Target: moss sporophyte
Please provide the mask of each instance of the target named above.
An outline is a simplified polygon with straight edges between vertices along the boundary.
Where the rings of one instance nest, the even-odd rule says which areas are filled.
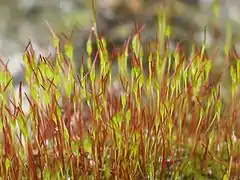
[[[95,25],[88,40],[86,49],[88,56],[83,59],[80,69],[75,69],[74,49],[69,39],[60,49],[60,39],[52,30],[56,53],[53,57],[41,57],[37,59],[34,54],[34,50],[30,43],[24,54],[23,58],[25,65],[25,84],[29,88],[29,92],[22,91],[22,84],[16,92],[13,87],[11,74],[5,69],[0,72],[0,132],[1,136],[0,151],[0,177],[4,179],[18,179],[22,177],[32,179],[61,179],[70,178],[77,179],[87,177],[94,179],[138,179],[147,178],[151,179],[184,178],[221,178],[226,179],[239,176],[239,123],[238,119],[239,103],[238,87],[239,81],[239,60],[233,65],[229,65],[229,76],[231,80],[231,92],[229,92],[230,103],[225,103],[222,98],[222,82],[211,83],[214,58],[208,56],[204,43],[199,49],[194,46],[190,56],[186,55],[179,44],[174,49],[170,49],[167,42],[171,36],[171,29],[166,23],[165,16],[160,16],[158,24],[156,41],[150,42],[148,55],[143,49],[141,34],[138,30],[128,39],[118,53],[111,54],[108,50],[107,38],[100,36]],[[28,102],[28,111],[23,110],[23,100]],[[97,43],[97,50],[92,45],[93,38]]]

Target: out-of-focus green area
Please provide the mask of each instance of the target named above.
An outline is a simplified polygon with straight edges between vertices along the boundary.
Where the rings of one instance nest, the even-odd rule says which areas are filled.
[[[96,0],[97,17],[98,31],[106,37],[110,47],[117,47],[122,45],[124,41],[134,32],[135,22],[141,25],[146,25],[142,35],[142,41],[147,46],[147,42],[155,38],[156,33],[157,15],[162,12],[166,13],[167,17],[167,22],[172,28],[172,34],[171,43],[174,47],[177,41],[183,42],[187,50],[190,50],[192,43],[203,43],[203,34],[205,26],[207,26],[207,44],[211,52],[215,52],[216,47],[220,49],[219,58],[219,67],[221,67],[223,62],[222,57],[225,43],[229,48],[232,44],[236,44],[238,49],[239,31],[238,33],[240,1],[232,0],[225,1],[215,0],[120,0]],[[15,62],[21,60],[21,55],[30,38],[37,53],[43,53],[44,56],[53,51],[51,34],[46,24],[46,20],[57,34],[63,32],[69,35],[73,29],[74,31],[72,39],[75,47],[76,55],[76,61],[80,60],[85,53],[85,48],[86,40],[88,39],[92,24],[92,4],[90,0],[16,0],[0,0],[0,55],[6,60],[10,60],[15,63],[8,64],[12,70],[19,68]],[[228,36],[229,28],[228,24],[231,24],[232,28],[233,36]]]

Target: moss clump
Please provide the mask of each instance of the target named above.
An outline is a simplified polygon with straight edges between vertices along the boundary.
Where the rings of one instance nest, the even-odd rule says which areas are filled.
[[[144,59],[144,53],[140,34],[136,32],[116,54],[109,54],[104,37],[99,36],[95,26],[92,34],[97,40],[97,52],[94,54],[90,37],[87,44],[88,57],[82,61],[80,72],[76,72],[73,57],[73,47],[67,39],[63,49],[59,49],[59,39],[53,34],[56,51],[54,64],[46,57],[40,57],[39,63],[35,62],[34,51],[30,45],[24,53],[24,59],[26,71],[26,83],[29,87],[30,94],[23,94],[20,85],[18,97],[10,101],[10,97],[14,94],[10,73],[6,69],[0,72],[0,131],[2,138],[0,145],[0,155],[1,159],[0,172],[2,178],[18,179],[22,177],[31,178],[51,179],[80,178],[88,177],[96,179],[140,179],[147,178],[151,179],[168,178],[231,178],[238,177],[239,162],[238,117],[239,97],[237,89],[240,80],[238,59],[234,65],[230,65],[231,87],[230,104],[223,104],[221,97],[221,86],[220,81],[212,85],[209,80],[213,59],[207,56],[204,43],[199,50],[192,48],[191,56],[187,58],[179,46],[171,51],[168,46],[169,31],[162,16],[160,17],[156,41],[150,43],[148,59]],[[30,107],[27,113],[22,110],[22,102],[23,96],[27,98]],[[116,71],[112,68],[115,60],[118,65]],[[147,69],[142,65],[147,61]],[[98,69],[95,64],[99,63]]]

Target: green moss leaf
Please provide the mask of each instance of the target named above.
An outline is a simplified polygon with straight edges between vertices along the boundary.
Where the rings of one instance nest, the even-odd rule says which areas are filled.
[[[73,47],[71,43],[67,43],[65,46],[65,51],[66,55],[70,60],[71,62],[73,59],[73,51],[74,51]]]
[[[90,36],[87,42],[87,51],[89,58],[92,54],[92,43],[91,38]]]
[[[48,105],[49,104],[50,104],[51,99],[49,93],[46,91],[44,91],[43,94],[44,104]]]
[[[23,134],[25,139],[26,138],[27,139],[29,137],[27,125],[26,121],[23,115],[21,113],[18,118],[18,121],[17,121],[21,131]]]
[[[11,162],[8,157],[5,161],[5,166],[7,173],[8,171],[11,166]]]
[[[85,138],[83,141],[83,146],[84,150],[88,152],[90,154],[92,154],[92,143],[90,139],[91,138]]]

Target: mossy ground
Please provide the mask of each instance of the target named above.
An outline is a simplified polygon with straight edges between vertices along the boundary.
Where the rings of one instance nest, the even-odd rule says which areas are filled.
[[[95,25],[87,43],[88,56],[81,60],[80,72],[75,70],[74,49],[67,37],[62,50],[59,45],[59,38],[52,32],[56,51],[54,63],[50,62],[50,57],[40,57],[38,64],[30,43],[23,55],[25,64],[26,82],[31,93],[23,95],[20,83],[18,95],[14,95],[11,74],[5,69],[0,72],[0,104],[0,131],[2,139],[0,146],[0,155],[1,159],[0,172],[2,178],[19,179],[23,178],[38,179],[64,179],[68,178],[77,179],[81,178],[100,179],[192,179],[227,179],[239,177],[239,127],[238,123],[239,105],[239,97],[238,86],[240,79],[240,64],[237,54],[232,58],[235,63],[229,63],[229,70],[230,84],[229,103],[224,103],[222,99],[221,82],[211,83],[210,79],[214,57],[208,56],[205,44],[196,49],[193,43],[191,54],[187,57],[179,44],[174,50],[169,50],[168,41],[171,35],[170,28],[165,22],[165,15],[159,15],[158,27],[156,41],[149,42],[149,51],[146,59],[141,41],[141,34],[136,31],[131,38],[125,41],[124,46],[115,54],[108,53],[105,38],[100,36]],[[23,97],[27,98],[30,108],[28,114],[22,110],[22,101]],[[93,52],[91,37],[97,38],[97,52]],[[230,47],[225,55],[228,61],[228,54],[234,51]],[[118,64],[117,72],[113,71],[114,62]]]

